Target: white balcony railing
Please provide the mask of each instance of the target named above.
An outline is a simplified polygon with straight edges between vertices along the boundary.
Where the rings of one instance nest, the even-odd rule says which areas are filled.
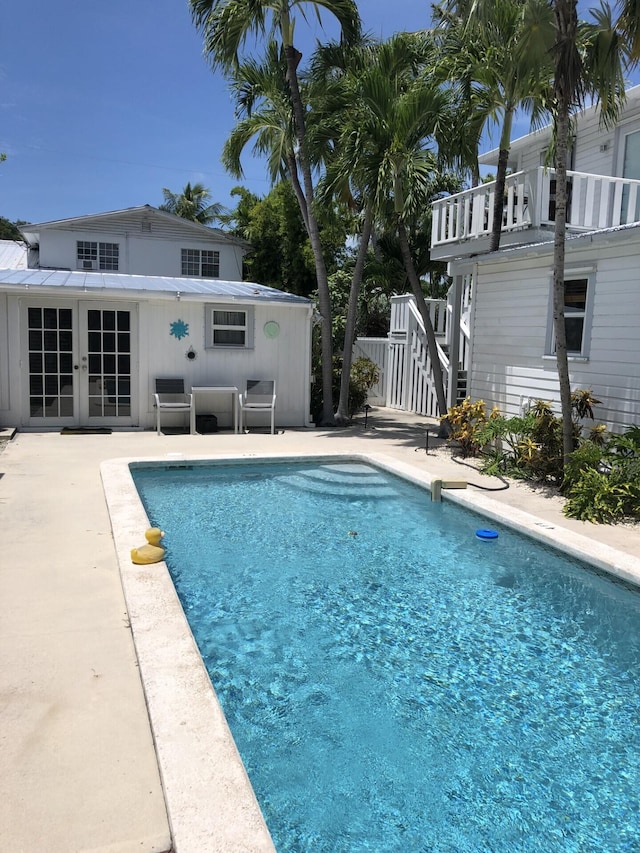
[[[636,180],[568,171],[568,186],[567,228],[574,231],[602,229],[640,221],[640,181]],[[439,200],[433,204],[432,233],[432,248],[450,246],[490,235],[492,229],[495,192],[495,182],[490,182]],[[553,226],[555,216],[555,170],[540,168],[511,174],[506,179],[503,210],[502,232],[525,231],[535,227],[542,228]]]

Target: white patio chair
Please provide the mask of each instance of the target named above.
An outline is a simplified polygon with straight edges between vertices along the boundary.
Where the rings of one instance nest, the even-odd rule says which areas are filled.
[[[184,379],[180,378],[156,378],[155,383],[155,394],[154,394],[156,410],[157,430],[157,434],[161,435],[161,414],[164,412],[180,412],[189,414],[190,432],[192,432],[192,421],[191,414],[193,406],[193,398],[191,393],[186,393],[184,387]]]
[[[246,380],[246,390],[239,395],[240,431],[244,431],[244,412],[255,411],[270,411],[271,415],[271,434],[275,434],[275,415],[276,393],[276,384],[275,380]]]

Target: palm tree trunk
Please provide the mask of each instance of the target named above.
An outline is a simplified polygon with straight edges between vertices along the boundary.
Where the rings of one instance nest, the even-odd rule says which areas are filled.
[[[358,298],[372,229],[373,215],[372,205],[368,205],[365,212],[356,262],[353,273],[348,303],[344,340],[340,393],[338,407],[335,418],[337,425],[343,425],[349,423],[349,395],[353,345],[355,334],[358,304]]]
[[[443,379],[442,368],[440,363],[434,329],[422,290],[419,279],[414,266],[405,227],[401,215],[397,215],[397,226],[400,248],[405,268],[417,306],[424,325],[427,341],[427,345],[431,361],[433,382],[440,416],[444,417],[447,412],[447,405]]]
[[[308,208],[304,192],[300,184],[298,170],[298,165],[294,154],[288,154],[286,158],[291,182],[299,205],[305,228],[308,236],[309,233]]]
[[[571,402],[571,392],[567,353],[565,317],[565,291],[564,282],[567,192],[567,166],[570,122],[571,94],[566,85],[566,74],[562,72],[564,55],[562,49],[557,53],[554,84],[556,107],[556,202],[554,232],[553,291],[553,310],[556,345],[556,356],[561,408],[563,444],[563,465],[567,464],[569,456],[574,449],[574,439]],[[577,13],[575,0],[556,0],[554,5],[560,43],[567,47],[575,46],[577,34]]]
[[[332,378],[333,338],[331,302],[326,267],[320,237],[320,233],[313,205],[314,193],[311,172],[305,148],[305,123],[303,102],[300,94],[297,70],[301,55],[291,43],[284,42],[284,50],[287,66],[287,81],[290,89],[298,144],[298,158],[303,179],[304,195],[306,199],[306,221],[315,263],[318,292],[319,309],[321,317],[322,392],[322,409],[320,425],[327,426],[334,425]]]
[[[507,109],[505,113],[500,145],[496,175],[493,215],[489,250],[493,252],[499,249],[502,231],[506,177],[510,147],[510,141],[513,112]]]

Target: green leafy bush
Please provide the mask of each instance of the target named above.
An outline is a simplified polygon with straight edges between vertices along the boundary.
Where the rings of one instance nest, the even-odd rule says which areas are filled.
[[[512,477],[555,484],[566,497],[564,511],[567,516],[596,523],[613,523],[626,519],[640,519],[640,426],[629,427],[623,435],[610,435],[603,425],[595,425],[583,436],[582,418],[593,417],[593,408],[598,402],[588,389],[572,393],[573,424],[575,449],[563,468],[562,421],[553,414],[550,403],[538,400],[524,416],[506,418],[495,409],[487,416],[485,402],[468,399],[449,410],[447,417],[451,426],[450,440],[456,441],[465,457],[481,453],[484,459],[482,470],[489,474],[507,474]]]
[[[379,370],[376,364],[366,357],[362,356],[354,360],[351,366],[349,392],[349,413],[350,417],[363,408],[366,402],[368,392],[379,380]]]
[[[564,511],[567,516],[596,523],[612,523],[627,518],[640,520],[640,428],[633,426],[622,435],[613,435],[599,444],[591,440],[584,441],[573,453],[565,470],[563,490],[567,498]]]

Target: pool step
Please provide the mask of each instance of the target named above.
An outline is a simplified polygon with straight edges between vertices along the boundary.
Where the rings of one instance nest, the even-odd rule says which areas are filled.
[[[376,499],[397,497],[397,493],[390,483],[378,471],[362,470],[356,470],[352,467],[342,466],[331,466],[299,471],[294,474],[288,474],[280,479],[293,489],[308,492],[333,496],[363,499]]]

